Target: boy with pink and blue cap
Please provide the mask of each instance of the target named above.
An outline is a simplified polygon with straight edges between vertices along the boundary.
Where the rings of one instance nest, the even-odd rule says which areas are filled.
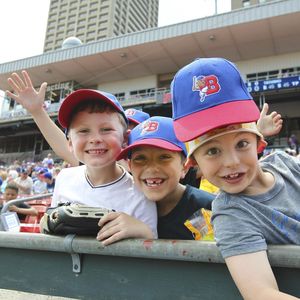
[[[216,242],[236,284],[244,299],[297,299],[279,291],[276,281],[267,257],[267,244],[300,244],[300,204],[299,200],[300,188],[300,162],[283,152],[276,152],[259,161],[257,155],[266,145],[263,135],[259,131],[255,123],[259,118],[259,110],[248,91],[238,70],[233,63],[225,59],[219,58],[204,58],[196,60],[178,71],[172,83],[172,98],[175,133],[179,139],[189,143],[189,151],[188,155],[190,163],[197,163],[205,177],[213,184],[221,189],[212,204],[212,220]]]
[[[133,108],[130,108],[125,110],[125,114],[129,122],[128,128],[131,129],[132,129],[137,125],[150,118],[150,115],[144,111]]]
[[[156,202],[158,213],[158,224],[157,229],[159,238],[192,240],[194,238],[192,233],[183,223],[195,212],[202,208],[211,209],[211,203],[214,198],[214,195],[196,188],[189,185],[184,185],[179,182],[185,175],[187,171],[185,164],[187,152],[185,144],[177,139],[174,132],[173,121],[171,118],[155,116],[150,118],[136,126],[129,134],[128,146],[120,153],[118,159],[129,158],[128,162],[136,187],[150,200]]]

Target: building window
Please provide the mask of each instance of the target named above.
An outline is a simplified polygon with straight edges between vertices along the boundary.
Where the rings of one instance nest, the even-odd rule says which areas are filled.
[[[120,101],[124,101],[125,99],[125,93],[124,92],[120,92],[118,93],[114,93],[115,97]]]
[[[250,0],[242,0],[243,7],[249,7],[250,5]]]

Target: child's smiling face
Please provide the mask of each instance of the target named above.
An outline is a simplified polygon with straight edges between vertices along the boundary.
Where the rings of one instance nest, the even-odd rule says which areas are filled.
[[[240,193],[253,193],[253,187],[259,179],[257,151],[257,137],[254,133],[246,132],[235,132],[225,134],[212,139],[201,146],[193,153],[194,158],[198,164],[205,178],[210,182],[218,187],[225,192],[233,194]]]
[[[132,174],[136,185],[145,195],[149,200],[156,201],[162,201],[167,198],[172,197],[177,197],[177,192],[179,184],[179,180],[185,175],[184,161],[180,152],[171,151],[152,146],[139,146],[134,149],[129,163]]]
[[[87,165],[87,167],[94,168],[100,168],[116,163],[116,158],[120,152],[124,141],[124,129],[119,119],[118,113],[106,112],[95,112],[91,113],[86,110],[77,113],[73,119],[70,127],[70,131],[69,135],[70,139],[69,143],[72,150],[77,159]]]

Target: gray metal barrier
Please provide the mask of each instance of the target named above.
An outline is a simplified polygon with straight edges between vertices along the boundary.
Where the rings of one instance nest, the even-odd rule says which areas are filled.
[[[149,240],[135,239],[125,240],[108,246],[104,246],[94,238],[69,235],[64,237],[39,234],[0,232],[0,244],[1,266],[2,273],[0,279],[0,288],[16,290],[47,295],[70,297],[78,299],[202,299],[242,299],[232,280],[225,264],[214,242],[183,241],[177,240]],[[281,290],[296,296],[300,297],[300,246],[269,246],[268,255],[278,283]]]

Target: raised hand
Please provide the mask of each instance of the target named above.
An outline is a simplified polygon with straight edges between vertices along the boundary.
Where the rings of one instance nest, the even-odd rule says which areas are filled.
[[[22,73],[22,78],[16,73],[12,73],[11,77],[8,78],[8,83],[14,92],[6,91],[6,94],[24,107],[28,111],[32,114],[43,109],[47,84],[46,82],[43,83],[38,91],[34,89],[33,85],[28,73],[24,70]]]
[[[281,117],[281,115],[274,111],[270,114],[267,114],[269,109],[269,107],[267,103],[265,103],[260,114],[260,117],[257,123],[258,130],[261,132],[264,137],[267,137],[275,135],[279,133],[282,127],[283,121]]]

